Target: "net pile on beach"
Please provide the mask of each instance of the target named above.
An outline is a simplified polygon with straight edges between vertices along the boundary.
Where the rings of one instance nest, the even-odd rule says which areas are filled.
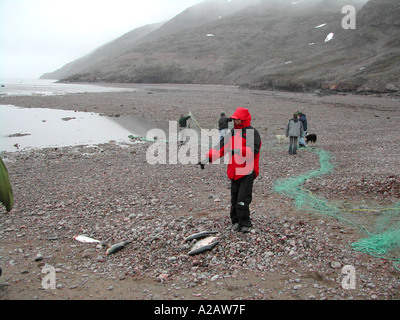
[[[354,250],[368,254],[375,257],[392,260],[396,269],[400,271],[398,267],[400,262],[400,202],[396,203],[389,208],[345,209],[343,205],[330,203],[325,199],[316,197],[310,190],[303,188],[304,182],[309,179],[315,178],[332,172],[334,168],[330,161],[331,157],[329,153],[321,149],[315,149],[311,151],[315,153],[319,156],[320,169],[309,172],[299,176],[277,181],[274,186],[275,191],[294,200],[295,205],[298,210],[314,211],[319,214],[327,215],[350,224],[364,231],[367,237],[356,242],[351,245]]]

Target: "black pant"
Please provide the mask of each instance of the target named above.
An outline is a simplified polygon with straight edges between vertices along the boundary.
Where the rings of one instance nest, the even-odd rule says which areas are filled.
[[[233,224],[239,223],[240,226],[248,227],[252,227],[252,223],[251,223],[249,206],[252,200],[252,194],[253,184],[255,177],[254,172],[249,175],[245,176],[240,179],[236,180],[231,180],[231,204],[230,217]]]
[[[289,154],[297,154],[297,147],[298,141],[298,137],[294,136],[290,136],[289,150]]]

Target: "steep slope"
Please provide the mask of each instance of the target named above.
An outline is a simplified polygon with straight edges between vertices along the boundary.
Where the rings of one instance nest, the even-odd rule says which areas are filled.
[[[358,17],[357,30],[347,39],[345,52],[357,57],[351,64],[351,70],[337,77],[342,83],[350,85],[356,85],[356,91],[400,92],[400,1],[394,0],[370,0],[362,9],[359,13]]]
[[[302,0],[298,1],[282,0],[234,0],[230,2],[223,0],[210,0],[188,9],[153,32],[126,47],[125,52],[115,52],[111,58],[105,59],[64,79],[68,81],[96,81],[119,82],[239,84],[244,87],[264,89],[273,88],[300,91],[323,89],[338,91],[377,92],[399,92],[400,30],[400,2],[395,0],[336,0]],[[353,5],[356,9],[356,30],[342,28],[343,5]],[[333,38],[326,42],[328,34],[333,34]]]
[[[74,74],[85,72],[91,68],[96,66],[96,64],[113,56],[122,54],[130,46],[160,27],[162,23],[148,25],[132,30],[119,38],[104,45],[88,54],[83,57],[69,63],[56,71],[43,74],[40,78],[43,79],[59,79],[66,78]]]
[[[339,11],[333,12],[330,16],[319,14],[297,23],[297,27],[287,41],[281,37],[272,42],[281,44],[278,51],[283,59],[279,59],[279,54],[269,51],[270,57],[276,57],[276,64],[271,64],[271,58],[267,59],[253,70],[242,73],[247,75],[241,83],[245,82],[247,87],[264,88],[273,88],[295,90],[302,90],[320,88],[338,91],[373,92],[390,92],[399,91],[400,85],[399,73],[400,63],[399,27],[400,7],[400,2],[392,0],[371,0],[361,8],[357,10],[357,22],[355,30],[343,30],[341,23],[344,16]],[[319,21],[327,24],[319,28],[310,29],[308,21],[315,24]],[[333,39],[327,42],[324,41],[326,34],[333,32]],[[303,34],[309,34],[309,45],[307,42]],[[345,3],[339,3],[341,7]]]
[[[96,75],[107,73],[114,73],[118,70],[123,70],[132,58],[134,60],[138,57],[135,48],[144,43],[156,43],[161,39],[189,28],[194,28],[213,21],[220,19],[225,16],[240,10],[254,3],[258,3],[259,0],[208,0],[187,9],[172,19],[164,23],[153,24],[138,28],[109,43],[104,45],[83,57],[69,63],[63,67],[53,72],[45,73],[40,79],[63,79],[68,78],[74,75],[73,79],[84,81],[97,81]],[[111,81],[110,79],[105,81]]]

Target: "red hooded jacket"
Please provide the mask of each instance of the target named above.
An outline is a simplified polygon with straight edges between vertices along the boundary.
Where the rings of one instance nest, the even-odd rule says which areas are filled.
[[[254,171],[256,179],[259,173],[259,153],[261,146],[261,139],[258,131],[251,126],[251,115],[247,109],[239,107],[231,117],[233,119],[238,119],[242,120],[241,125],[235,125],[233,131],[222,139],[217,147],[212,148],[207,155],[210,163],[222,157],[229,152],[229,162],[227,170],[228,179],[237,180],[250,174]]]

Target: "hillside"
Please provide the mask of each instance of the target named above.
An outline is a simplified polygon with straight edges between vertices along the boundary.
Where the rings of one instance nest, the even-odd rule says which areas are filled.
[[[58,71],[42,76],[60,79],[64,81],[105,82],[170,83],[236,84],[248,88],[311,91],[317,89],[324,89],[336,91],[371,92],[400,92],[400,39],[400,2],[395,0],[313,0],[296,1],[280,0],[208,0],[188,9],[164,24],[133,30],[131,34],[141,34],[122,41],[124,36],[100,48],[87,56],[67,65]],[[342,6],[351,4],[356,8],[356,30],[342,29]],[[324,41],[331,32],[334,37],[329,41]]]
[[[135,43],[153,31],[160,27],[161,24],[154,24],[150,25],[147,25],[129,32],[119,38],[104,45],[81,58],[71,62],[56,71],[43,74],[40,78],[43,79],[54,79],[56,80],[66,78],[74,74],[81,72],[87,68],[94,67],[99,63],[104,62],[104,60],[110,57],[121,54],[132,44]]]

